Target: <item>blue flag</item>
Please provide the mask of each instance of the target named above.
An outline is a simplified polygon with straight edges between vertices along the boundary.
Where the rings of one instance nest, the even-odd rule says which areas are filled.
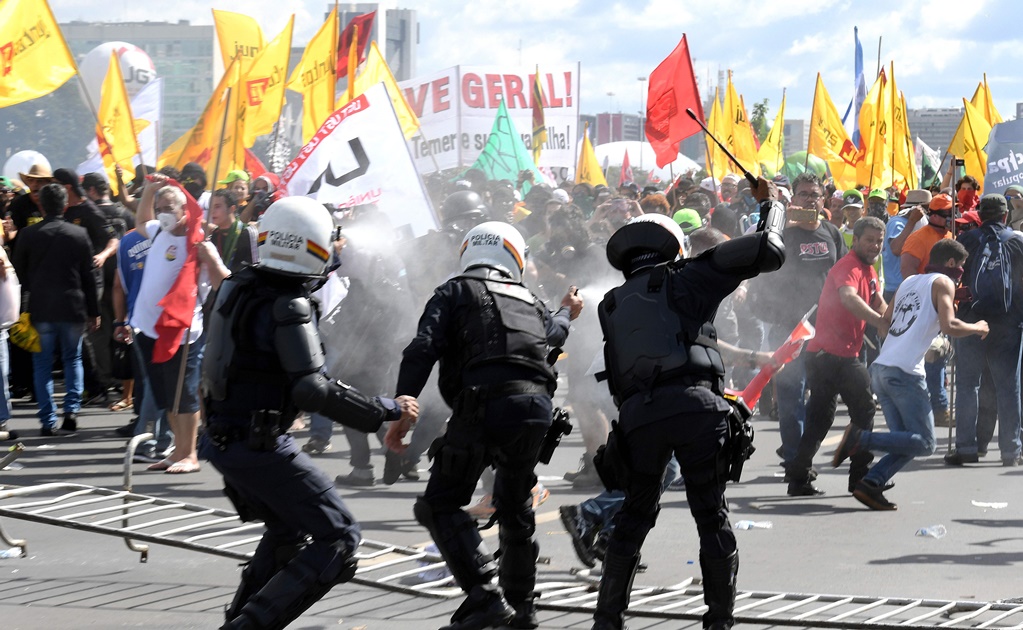
[[[843,118],[843,126],[847,123],[850,113],[852,113],[851,141],[858,148],[861,144],[859,125],[859,112],[867,93],[863,68],[863,54],[862,47],[858,38],[858,27],[854,27],[855,54],[854,65],[854,95]]]

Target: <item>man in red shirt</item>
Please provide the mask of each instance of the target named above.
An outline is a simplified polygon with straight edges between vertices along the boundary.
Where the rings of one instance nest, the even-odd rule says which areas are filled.
[[[789,496],[814,496],[825,492],[813,485],[810,477],[812,460],[833,424],[839,393],[848,408],[851,422],[864,431],[872,430],[875,406],[870,387],[870,378],[865,366],[859,359],[865,327],[868,323],[886,335],[888,325],[882,317],[886,307],[873,264],[881,253],[885,224],[875,217],[863,217],[854,224],[852,250],[834,265],[827,277],[818,303],[816,335],[806,346],[806,374],[810,393],[804,430],[795,459],[785,467],[789,479],[788,492]],[[873,457],[869,452],[861,452],[851,456],[849,491],[865,476]]]

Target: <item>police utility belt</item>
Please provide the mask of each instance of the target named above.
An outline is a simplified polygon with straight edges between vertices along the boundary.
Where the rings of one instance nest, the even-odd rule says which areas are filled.
[[[251,450],[260,451],[272,451],[276,446],[277,438],[287,432],[293,421],[293,416],[277,410],[258,410],[252,412],[248,426],[234,422],[214,422],[207,425],[205,431],[210,438],[222,452],[231,444],[237,442],[244,442]]]
[[[476,424],[484,419],[486,411],[486,403],[493,399],[516,395],[553,395],[553,385],[521,380],[485,385],[477,385],[464,387],[453,401],[452,420],[471,425]]]

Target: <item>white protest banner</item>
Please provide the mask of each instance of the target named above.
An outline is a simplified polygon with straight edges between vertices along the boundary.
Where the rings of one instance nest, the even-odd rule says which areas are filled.
[[[531,96],[535,67],[456,66],[428,76],[415,78],[399,83],[409,104],[421,121],[420,133],[408,141],[417,169],[424,173],[444,169],[469,166],[474,163],[486,145],[501,99],[506,101],[509,114],[528,149],[532,149],[532,107]],[[572,178],[577,160],[579,100],[579,63],[539,67],[544,95],[544,114],[548,138],[541,155],[540,166],[550,168],[559,180]]]
[[[389,97],[383,84],[377,84],[331,115],[287,167],[281,178],[282,185],[289,195],[310,197],[324,203],[331,203],[343,208],[364,204],[375,204],[390,220],[399,238],[418,237],[438,227],[437,220],[414,165]]]

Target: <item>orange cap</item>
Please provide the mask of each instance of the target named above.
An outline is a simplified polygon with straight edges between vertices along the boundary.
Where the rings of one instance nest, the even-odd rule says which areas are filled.
[[[940,194],[933,197],[929,204],[929,209],[938,211],[947,210],[951,210],[953,207],[953,202],[951,197],[946,194]]]

